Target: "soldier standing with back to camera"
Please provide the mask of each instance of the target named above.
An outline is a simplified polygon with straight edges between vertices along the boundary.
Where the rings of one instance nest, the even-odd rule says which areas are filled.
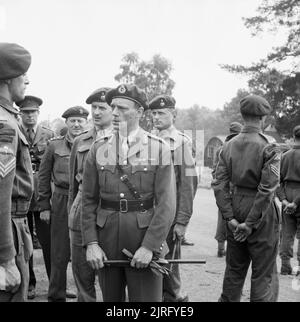
[[[219,301],[234,302],[240,301],[244,283],[250,263],[252,263],[250,301],[261,301],[268,302],[277,301],[279,287],[276,262],[279,234],[279,212],[274,199],[276,190],[279,185],[280,159],[280,149],[274,144],[269,144],[268,139],[262,132],[263,125],[266,117],[272,110],[268,102],[262,97],[255,95],[248,95],[240,101],[240,110],[245,124],[240,134],[224,144],[221,151],[216,171],[216,176],[212,185],[214,189],[217,204],[228,226],[226,260],[226,267],[223,284],[223,291]],[[232,192],[229,184],[233,185]]]
[[[34,241],[34,226],[36,230],[38,240],[42,247],[43,254],[48,280],[50,279],[50,271],[51,267],[50,254],[50,225],[40,219],[40,214],[37,202],[38,194],[38,173],[41,160],[46,148],[48,140],[54,137],[54,132],[46,127],[37,124],[40,108],[43,102],[40,98],[33,96],[25,96],[24,100],[21,101],[16,104],[19,108],[21,113],[21,129],[27,140],[28,141],[34,180],[34,193],[31,200],[29,211],[27,214],[28,223],[32,239]],[[32,255],[29,262],[29,270],[30,276],[28,294],[28,299],[35,299],[35,294],[36,278],[34,273],[33,264],[33,255]]]
[[[154,126],[158,131],[157,135],[166,141],[170,147],[174,164],[177,191],[176,206],[176,215],[167,238],[167,243],[169,248],[169,252],[165,258],[179,259],[181,256],[181,241],[184,236],[193,211],[193,201],[197,188],[197,176],[195,168],[195,161],[192,155],[192,146],[191,139],[183,133],[177,130],[174,125],[176,114],[175,106],[176,102],[174,98],[168,95],[159,95],[152,100],[149,104],[151,111]],[[179,266],[175,264],[172,267],[170,276],[164,276],[163,285],[163,300],[166,302],[184,302],[188,301],[188,296],[182,293]]]
[[[298,262],[298,271],[295,273],[299,276],[300,270],[300,197],[300,127],[298,124],[293,130],[294,144],[291,149],[282,155],[280,175],[280,187],[277,192],[278,197],[282,203],[282,232],[280,248],[281,266],[281,275],[291,275],[292,273],[291,258],[293,258],[293,248],[295,239],[295,235],[298,240],[297,258]]]
[[[74,279],[77,289],[78,302],[96,302],[96,297],[95,282],[96,274],[95,270],[90,266],[86,260],[86,251],[83,247],[81,222],[82,182],[83,171],[86,158],[92,144],[97,138],[104,137],[109,137],[112,133],[112,107],[106,103],[105,96],[109,88],[100,88],[92,93],[87,99],[86,103],[91,105],[91,111],[93,123],[93,128],[77,137],[74,141],[70,158],[70,182],[68,206],[69,212],[69,223],[71,246],[71,256],[72,268]]]
[[[17,302],[26,301],[27,297],[29,278],[28,262],[33,250],[30,233],[28,227],[26,215],[29,208],[33,190],[33,181],[31,163],[27,141],[20,129],[17,118],[19,113],[17,109],[13,106],[13,103],[24,99],[26,87],[29,83],[28,78],[26,74],[31,63],[31,55],[26,49],[16,44],[10,43],[0,43],[0,205],[0,274],[1,278],[0,283],[0,302]]]
[[[127,285],[129,301],[162,301],[162,276],[152,271],[149,265],[153,258],[164,255],[166,238],[174,217],[176,201],[176,192],[174,170],[168,145],[161,139],[139,128],[139,121],[148,106],[146,93],[134,85],[125,84],[109,91],[106,95],[106,101],[113,109],[113,125],[115,131],[113,135],[100,138],[94,142],[86,159],[83,176],[82,203],[82,225],[83,241],[86,248],[87,260],[92,267],[99,272],[100,283],[104,301],[115,302],[125,301],[125,289]],[[125,247],[133,255],[127,267],[104,266],[103,261],[107,259],[128,259],[122,251]]]
[[[41,213],[41,219],[49,222],[51,217],[51,271],[48,294],[48,302],[66,301],[66,297],[76,297],[75,294],[67,294],[66,290],[67,284],[67,268],[70,257],[70,244],[68,224],[68,210],[67,210],[69,186],[69,161],[74,138],[83,132],[86,124],[86,120],[89,113],[86,109],[80,106],[76,106],[68,109],[63,113],[62,117],[66,119],[66,123],[68,130],[67,135],[50,140],[43,157],[40,165],[39,176],[39,196],[38,201]],[[54,190],[52,194],[51,186],[52,180],[54,185]]]

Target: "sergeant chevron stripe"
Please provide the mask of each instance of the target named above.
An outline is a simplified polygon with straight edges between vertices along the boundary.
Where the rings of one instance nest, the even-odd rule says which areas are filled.
[[[14,156],[12,160],[11,160],[6,163],[3,163],[0,159],[0,177],[4,178],[9,172],[15,168],[16,164],[16,159]]]
[[[270,167],[272,172],[277,176],[279,176],[280,175],[278,167],[274,166],[276,165],[271,164]]]

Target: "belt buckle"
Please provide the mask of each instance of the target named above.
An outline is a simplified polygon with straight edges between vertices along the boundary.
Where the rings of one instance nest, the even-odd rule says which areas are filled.
[[[124,213],[128,212],[128,203],[127,199],[120,199],[120,212]]]

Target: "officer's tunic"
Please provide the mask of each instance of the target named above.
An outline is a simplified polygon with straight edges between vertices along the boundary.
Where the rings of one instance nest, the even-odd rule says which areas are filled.
[[[292,149],[286,152],[282,155],[280,175],[280,187],[278,190],[277,194],[281,202],[286,199],[289,202],[295,202],[298,206],[294,214],[286,214],[282,212],[282,238],[280,248],[280,255],[282,260],[288,260],[293,257],[293,248],[295,236],[296,234],[297,239],[300,239],[300,173],[300,145],[295,145]],[[300,246],[298,246],[297,259],[300,263]]]
[[[175,176],[176,180],[176,212],[174,221],[168,234],[167,241],[169,252],[165,258],[172,258],[175,245],[175,241],[173,239],[173,231],[175,224],[188,225],[190,219],[193,211],[193,201],[197,188],[197,176],[195,168],[195,161],[192,155],[192,146],[191,139],[183,133],[179,131],[172,125],[167,129],[163,130],[158,133],[158,136],[166,141],[170,147],[174,163]],[[164,277],[163,284],[164,301],[176,301],[180,296],[180,291],[181,285],[180,274],[178,265],[172,265],[172,275]],[[180,258],[181,251],[180,249],[180,245],[178,245],[174,254],[174,259]]]
[[[152,251],[158,256],[162,256],[165,240],[174,218],[176,205],[175,197],[176,193],[174,170],[169,149],[166,143],[162,140],[139,128],[134,144],[129,147],[127,158],[119,147],[119,134],[114,134],[107,140],[101,138],[92,145],[85,164],[83,179],[82,204],[82,228],[84,245],[97,241],[109,259],[127,259],[121,251],[125,248],[134,254],[139,247],[143,246]],[[162,301],[162,277],[152,272],[150,268],[140,269],[128,267],[106,267],[100,270],[100,281],[104,301],[125,301],[125,287],[128,286],[129,301]],[[142,196],[142,200],[155,204],[155,208],[151,207],[147,210],[126,211],[122,206],[123,213],[119,210],[101,208],[101,204],[105,201],[115,201],[119,203],[122,198],[122,204],[127,202],[123,200],[135,200],[128,188],[120,179],[121,175],[116,165],[118,161],[131,182]]]
[[[38,200],[40,211],[47,210],[51,210],[51,274],[49,286],[48,297],[49,301],[66,301],[66,273],[67,267],[70,257],[70,245],[68,225],[68,214],[67,210],[69,181],[69,162],[72,145],[72,141],[67,135],[50,140],[41,162],[39,172],[39,196]],[[53,179],[54,189],[52,196],[51,183]]]
[[[86,158],[92,144],[98,135],[94,127],[86,133],[82,134],[74,140],[70,158],[70,181],[68,207],[69,211],[69,224],[71,243],[71,254],[72,268],[74,279],[78,292],[78,302],[96,302],[95,279],[96,273],[86,261],[86,251],[83,247],[81,227],[81,212],[82,190],[82,183],[83,171]]]
[[[21,275],[21,284],[17,292],[13,294],[0,291],[0,301],[25,301],[27,297],[29,275],[28,268],[28,261],[32,253],[32,244],[26,218],[26,214],[28,211],[33,191],[33,179],[30,158],[27,141],[20,129],[16,118],[18,111],[13,107],[11,103],[4,98],[0,96],[0,198],[1,202],[0,213],[1,220],[0,229],[0,263],[6,262],[12,259],[16,255],[16,262]]]
[[[278,294],[278,280],[276,264],[277,249],[279,236],[279,213],[274,200],[274,193],[279,184],[280,158],[280,150],[274,145],[268,144],[267,138],[261,133],[259,127],[245,126],[241,133],[225,144],[220,154],[220,160],[216,172],[216,178],[213,183],[217,204],[225,220],[236,219],[240,224],[244,222],[253,228],[252,234],[242,243],[234,240],[233,233],[228,229],[226,261],[226,267],[223,285],[223,291],[220,301],[240,301],[242,290],[249,265],[252,260],[252,272],[250,301],[276,301]],[[233,183],[233,193],[230,195],[230,183]]]
[[[50,139],[54,137],[54,132],[46,127],[39,125],[36,127],[35,136],[32,142],[30,138],[27,130],[22,124],[21,128],[23,133],[28,141],[31,160],[33,173],[34,185],[34,193],[31,202],[29,211],[27,215],[28,223],[30,232],[33,239],[33,227],[35,223],[36,232],[38,239],[42,247],[44,260],[48,279],[50,279],[51,262],[50,259],[50,225],[49,225],[40,219],[40,214],[37,200],[38,198],[38,173],[41,160],[46,148],[47,143]],[[36,281],[35,275],[33,269],[33,260],[31,257],[29,266],[30,274],[30,279],[29,284],[35,287]]]

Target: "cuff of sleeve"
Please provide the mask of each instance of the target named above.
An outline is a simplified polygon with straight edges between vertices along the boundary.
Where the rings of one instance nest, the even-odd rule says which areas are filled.
[[[1,246],[0,249],[0,265],[6,263],[11,260],[16,256],[16,252],[15,249],[14,244],[8,244]]]
[[[51,210],[51,207],[50,202],[45,200],[46,201],[40,201],[38,204],[40,212],[41,211],[47,210]]]

